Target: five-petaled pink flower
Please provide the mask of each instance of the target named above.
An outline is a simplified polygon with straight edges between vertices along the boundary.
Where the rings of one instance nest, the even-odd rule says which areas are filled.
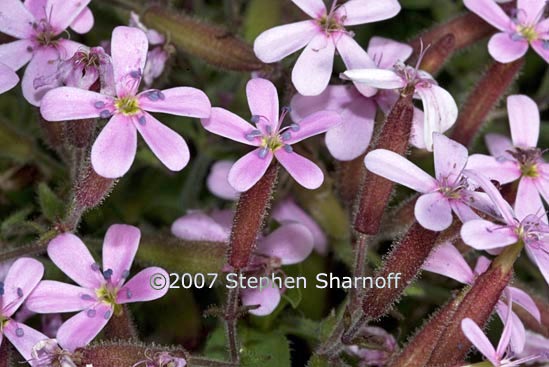
[[[477,214],[471,210],[470,206],[486,211],[491,212],[488,200],[482,193],[475,192],[463,174],[468,157],[468,153],[465,147],[441,134],[434,132],[434,159],[436,179],[432,177],[407,159],[398,154],[388,150],[380,149],[374,150],[366,155],[364,162],[369,171],[422,193],[415,205],[415,217],[422,226],[433,231],[441,231],[449,227],[452,222],[452,211],[459,217],[462,222],[478,218]]]
[[[517,0],[517,9],[510,18],[494,0],[464,0],[465,6],[472,11],[499,30],[489,41],[488,48],[490,55],[496,60],[502,63],[507,63],[516,60],[525,55],[529,45],[547,62],[549,62],[549,19],[545,15],[546,0]]]
[[[254,43],[254,50],[259,59],[267,63],[276,62],[304,47],[305,49],[298,59],[292,71],[292,80],[299,93],[303,95],[318,95],[325,89],[329,82],[332,72],[334,55],[336,48],[348,69],[372,67],[373,62],[366,52],[354,40],[351,32],[347,31],[345,27],[388,19],[395,16],[401,9],[397,0],[350,0],[341,5],[337,5],[338,0],[334,0],[329,12],[322,0],[292,0],[297,6],[313,19],[280,26],[267,30],[258,36]]]
[[[71,352],[88,344],[101,330],[114,314],[120,313],[124,304],[158,299],[166,294],[168,288],[160,290],[153,289],[150,282],[154,275],[169,277],[165,270],[157,267],[146,268],[127,281],[133,261],[139,245],[140,233],[138,228],[127,225],[112,225],[107,231],[103,246],[103,267],[97,264],[84,243],[76,236],[70,233],[61,234],[52,240],[48,246],[48,255],[57,267],[78,284],[78,286],[47,280],[41,282],[27,300],[27,306],[31,311],[42,313],[79,312],[63,324],[58,331],[57,339],[62,346]]]
[[[53,89],[44,96],[41,107],[42,116],[49,121],[59,121],[92,118],[111,118],[92,145],[91,160],[94,170],[102,176],[109,178],[121,177],[128,171],[135,157],[137,145],[137,130],[141,134],[148,146],[167,168],[173,171],[178,171],[184,168],[188,162],[190,154],[186,143],[181,136],[160,122],[147,112],[159,112],[177,115],[204,118],[210,116],[211,108],[209,100],[202,91],[189,87],[178,87],[165,90],[148,90],[137,94],[146,60],[148,41],[144,32],[136,28],[120,26],[114,29],[112,37],[111,48],[116,97],[71,87],[64,87]]]
[[[309,137],[320,134],[342,122],[339,113],[331,111],[321,111],[307,117],[299,122],[283,128],[281,126],[288,110],[284,109],[279,119],[279,102],[276,88],[271,82],[265,79],[257,78],[249,81],[246,88],[249,106],[252,114],[251,120],[255,127],[238,116],[222,108],[212,108],[211,118],[201,120],[204,128],[211,132],[238,142],[258,147],[240,159],[232,166],[228,176],[229,183],[238,191],[243,192],[249,189],[260,180],[275,157],[278,161],[298,183],[309,189],[316,189],[322,184],[324,177],[320,168],[308,159],[294,152],[291,145]]]
[[[35,343],[43,338],[43,335],[37,331],[23,324],[16,321],[12,317],[35,288],[42,278],[44,272],[44,268],[42,264],[36,260],[23,257],[15,261],[10,267],[4,280],[0,282],[0,345],[4,336],[7,338],[26,360],[31,359],[31,348]]]
[[[493,180],[497,180],[501,185],[520,179],[517,194],[517,205],[524,203],[529,203],[540,209],[543,205],[540,195],[549,203],[549,164],[543,161],[543,151],[537,147],[540,129],[540,114],[536,103],[530,98],[524,95],[513,95],[508,97],[507,104],[512,141],[499,134],[486,134],[486,143],[492,156],[477,154],[471,155],[466,168],[475,171]]]
[[[29,103],[39,106],[41,97],[52,87],[46,86],[39,88],[34,88],[34,80],[45,75],[53,75],[57,70],[58,62],[72,56],[82,45],[73,41],[58,37],[72,24],[78,30],[83,32],[89,30],[93,24],[93,17],[87,6],[90,0],[27,0],[24,5],[20,0],[1,0],[0,5],[0,31],[18,39],[0,46],[0,61],[16,71],[29,62],[22,80],[23,95]]]

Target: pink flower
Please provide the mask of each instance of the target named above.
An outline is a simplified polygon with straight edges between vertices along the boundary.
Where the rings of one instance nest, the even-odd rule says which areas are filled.
[[[102,330],[114,313],[119,313],[123,304],[148,301],[158,299],[166,294],[167,289],[155,290],[150,285],[151,276],[160,274],[168,278],[166,271],[157,267],[146,268],[127,281],[130,269],[139,244],[140,232],[138,228],[126,225],[112,225],[107,231],[103,246],[103,271],[98,265],[83,242],[76,236],[70,233],[60,234],[48,244],[48,255],[57,267],[78,284],[78,286],[47,280],[40,283],[26,302],[30,310],[40,313],[52,313],[79,312],[61,326],[57,334],[58,342],[71,352],[88,344]]]
[[[149,356],[145,353],[147,359],[139,362],[130,367],[136,367],[140,366],[145,367],[185,367],[187,364],[186,359],[172,356],[169,352],[157,352],[153,356]]]
[[[70,87],[64,87],[53,89],[44,96],[41,108],[42,116],[49,121],[59,121],[92,118],[111,118],[92,145],[91,160],[94,170],[102,176],[109,178],[121,177],[128,171],[135,157],[137,145],[137,130],[141,134],[148,146],[167,168],[173,171],[178,171],[184,168],[189,160],[189,152],[186,142],[175,132],[161,123],[147,112],[159,112],[177,115],[204,118],[209,116],[211,107],[207,96],[200,90],[188,87],[180,87],[163,90],[147,90],[138,94],[137,91],[141,80],[148,47],[148,42],[144,32],[136,28],[126,27],[118,27],[113,30],[112,41],[112,59],[116,92],[116,97]]]
[[[368,340],[367,344],[373,347],[361,347],[357,345],[351,345],[345,348],[349,353],[359,358],[359,362],[358,366],[362,367],[371,366],[386,366],[389,362],[392,356],[398,349],[398,344],[394,337],[382,328],[373,326],[366,326],[361,331],[361,336],[364,340]]]
[[[90,20],[91,12],[85,10],[90,0],[26,0],[25,5],[19,0],[1,0],[0,5],[0,31],[18,39],[17,40],[0,46],[0,60],[15,71],[19,69],[30,61],[22,80],[22,86],[23,94],[29,103],[38,106],[44,93],[49,90],[48,86],[36,89],[33,84],[35,79],[42,76],[55,74],[58,62],[73,55],[81,44],[59,37],[68,27],[76,21],[76,29],[81,25],[79,18],[83,17],[82,22]],[[93,26],[93,16],[90,22]]]
[[[0,345],[2,342],[3,337],[7,338],[26,360],[31,359],[31,349],[34,344],[43,338],[43,335],[37,331],[23,324],[18,322],[12,318],[15,313],[27,299],[40,281],[44,272],[44,268],[41,263],[33,259],[23,257],[15,261],[11,266],[8,271],[4,281],[0,281]]]
[[[536,365],[545,363],[549,363],[549,339],[539,334],[526,330],[526,344],[524,349],[521,353],[517,353],[517,357],[522,358],[527,357],[533,355],[539,355],[539,358],[535,360]],[[530,365],[534,363],[534,361],[524,363],[527,365]]]
[[[543,208],[541,196],[549,203],[549,164],[544,162],[542,149],[536,148],[540,129],[540,115],[536,103],[530,98],[524,95],[512,95],[507,98],[507,104],[512,141],[505,137],[497,134],[486,134],[486,143],[492,156],[475,154],[470,157],[466,169],[474,170],[491,179],[503,184],[520,179],[518,187],[516,205],[520,206],[524,204],[530,205],[535,208]]]
[[[337,0],[334,0],[328,12],[322,0],[292,0],[297,6],[313,19],[280,26],[267,30],[258,36],[254,43],[254,50],[258,58],[264,62],[269,63],[276,62],[304,47],[306,48],[297,60],[292,72],[292,80],[299,93],[303,95],[318,95],[325,89],[331,76],[334,56],[336,48],[348,69],[372,67],[373,62],[366,52],[353,40],[352,33],[346,30],[345,27],[388,19],[393,17],[399,12],[401,8],[397,0],[350,0],[341,5],[337,6]],[[363,91],[368,94],[367,88]]]
[[[278,161],[299,184],[309,189],[316,189],[322,184],[324,177],[322,172],[318,166],[309,160],[294,152],[291,145],[312,136],[320,134],[341,122],[341,118],[338,113],[331,111],[321,111],[287,127],[280,128],[287,112],[286,108],[279,119],[278,110],[279,102],[275,86],[268,80],[257,78],[249,81],[247,85],[248,104],[252,113],[252,121],[255,127],[238,116],[222,108],[212,108],[211,118],[201,120],[204,128],[211,132],[238,142],[258,147],[237,161],[230,170],[228,177],[229,182],[234,189],[240,192],[246,191],[260,180],[275,157]]]
[[[34,367],[48,367],[52,366],[71,367],[77,367],[77,364],[73,361],[73,357],[72,353],[62,348],[55,339],[49,339],[43,334],[43,338],[35,344],[28,344],[31,349],[31,359],[27,361]]]
[[[522,241],[528,255],[537,265],[549,285],[549,227],[544,209],[534,202],[522,202],[518,197],[514,212],[509,204],[504,200],[499,192],[489,180],[483,176],[467,170],[467,175],[481,186],[495,204],[501,215],[503,224],[498,224],[482,219],[471,220],[463,225],[461,229],[461,237],[466,244],[476,249],[483,250],[499,249]]]
[[[10,68],[4,64],[0,63],[0,94],[1,94],[11,89],[19,82],[19,78],[15,72]]]
[[[492,36],[488,44],[488,49],[491,56],[496,60],[502,63],[507,63],[516,60],[525,55],[529,45],[547,62],[549,62],[549,19],[545,17],[546,0],[518,0],[516,12],[511,18],[492,0],[464,0],[465,6],[470,10],[475,13],[500,31]]]
[[[461,283],[471,285],[478,276],[487,270],[491,262],[487,258],[482,256],[478,258],[474,270],[472,270],[461,254],[449,241],[438,246],[429,256],[422,268],[425,270],[449,277]],[[505,291],[510,293],[513,302],[521,306],[540,323],[541,321],[541,315],[533,299],[525,292],[520,289],[511,286],[507,286]],[[524,325],[515,313],[511,310],[512,314],[513,325],[511,333],[511,346],[516,353],[520,353],[524,348],[526,337]],[[496,311],[503,323],[505,323],[508,310],[507,304],[501,298],[496,305]]]
[[[488,201],[481,193],[474,192],[462,172],[467,162],[468,153],[465,147],[439,133],[434,133],[434,159],[436,178],[434,178],[399,154],[383,149],[377,149],[367,154],[364,161],[367,169],[376,174],[406,186],[421,193],[415,205],[415,217],[422,226],[432,231],[441,231],[449,227],[452,222],[452,211],[464,222],[479,217],[471,210],[470,205],[485,211],[490,211]]]
[[[415,123],[415,131],[411,136],[418,135],[423,131],[423,143],[416,144],[431,151],[433,144],[433,132],[443,133],[453,126],[458,116],[458,111],[456,103],[451,95],[444,89],[438,86],[437,83],[429,73],[418,69],[419,61],[415,68],[404,64],[400,62],[393,65],[392,69],[386,68],[379,68],[349,69],[342,74],[343,77],[368,86],[370,87],[389,90],[395,90],[399,93],[409,93],[413,89],[414,97],[422,100],[424,115],[423,129]],[[415,118],[419,117],[415,111]]]
[[[211,168],[210,173],[207,178],[207,182],[206,183],[209,191],[216,196],[222,199],[229,200],[233,201],[238,199],[240,193],[237,191],[229,184],[228,177],[230,170],[234,163],[234,161],[230,160],[222,160],[214,163]]]

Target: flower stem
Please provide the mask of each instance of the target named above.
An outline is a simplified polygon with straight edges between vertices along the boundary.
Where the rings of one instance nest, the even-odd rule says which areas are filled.
[[[137,338],[137,334],[131,314],[127,306],[123,306],[121,314],[114,314],[112,318],[109,321],[105,329],[105,339],[120,339],[125,340]]]
[[[239,298],[239,287],[235,287],[228,290],[227,301],[224,318],[225,318],[225,327],[227,339],[228,349],[231,362],[238,365],[240,361],[239,346],[237,331],[238,314]]]

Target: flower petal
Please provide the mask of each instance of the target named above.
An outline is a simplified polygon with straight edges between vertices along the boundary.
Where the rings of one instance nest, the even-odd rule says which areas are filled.
[[[434,231],[441,231],[446,229],[451,225],[453,220],[451,207],[449,201],[439,192],[432,192],[420,196],[416,202],[414,211],[416,219],[424,228]]]
[[[507,289],[510,293],[512,298],[513,303],[517,304],[524,308],[534,319],[541,323],[541,315],[539,310],[535,302],[530,295],[521,289],[510,286],[508,286]]]
[[[334,39],[336,43],[336,47],[345,65],[347,70],[360,69],[375,68],[376,66],[373,60],[366,52],[352,37],[347,34],[342,32],[335,36]],[[375,95],[377,91],[377,89],[368,86],[362,83],[354,82],[355,86],[360,93],[367,97]]]
[[[449,184],[454,184],[461,174],[467,163],[468,157],[468,153],[467,148],[460,144],[439,133],[434,133],[433,136],[434,156],[434,160],[436,176],[439,182],[446,179]]]
[[[44,48],[35,52],[33,57],[26,68],[21,83],[24,98],[30,103],[35,106],[39,106],[41,100],[45,93],[51,89],[53,85],[48,85],[38,88],[34,88],[34,80],[42,76],[55,74],[57,71],[59,59],[58,52],[52,48]]]
[[[33,32],[32,25],[35,21],[34,17],[30,12],[23,4],[20,0],[2,0],[0,3],[0,32],[20,39],[29,38]],[[5,62],[3,58],[1,62]]]
[[[496,180],[499,184],[504,184],[517,180],[521,175],[520,168],[516,162],[507,160],[499,161],[494,157],[481,154],[474,154],[469,157],[466,168],[483,175],[492,180]]]
[[[145,66],[148,48],[148,41],[145,33],[138,28],[122,26],[118,26],[113,31],[111,43],[111,51],[116,90],[118,97],[123,97],[136,94],[141,79],[141,75]]]
[[[283,141],[288,144],[294,144],[312,136],[324,133],[328,130],[337,126],[342,122],[341,116],[338,112],[332,111],[320,111],[308,116],[298,122],[299,128],[297,131],[291,131],[291,137]]]
[[[266,280],[261,284],[261,288],[247,288],[243,290],[241,296],[243,305],[247,306],[260,305],[260,307],[249,311],[249,313],[258,316],[266,316],[272,313],[276,308],[280,302],[281,297],[280,294],[280,290],[267,278],[262,278]]]
[[[398,42],[391,39],[375,36],[370,39],[367,51],[370,56],[376,63],[379,68],[386,69],[390,69],[398,62],[405,62],[411,55],[413,51],[412,47],[405,43]]]
[[[94,266],[98,266],[86,246],[78,237],[71,233],[65,233],[57,236],[49,243],[47,251],[50,258],[58,268],[78,284],[83,287],[93,289],[98,288],[101,284],[102,276],[99,270],[94,270]]]
[[[94,170],[100,175],[107,178],[117,178],[123,176],[129,169],[135,157],[137,144],[137,136],[136,129],[130,118],[122,115],[114,115],[103,129],[92,146],[91,155],[91,160]]]
[[[513,40],[509,34],[505,33],[498,33],[492,36],[488,44],[488,49],[491,56],[497,61],[501,63],[508,63],[516,60],[525,55],[528,49],[528,42],[525,40]]]
[[[426,193],[436,188],[436,180],[431,177],[427,173],[405,158],[391,151],[383,149],[376,149],[367,154],[364,161],[367,169],[372,172],[389,180],[406,186],[421,193]]]
[[[531,46],[535,51],[537,53],[543,58],[545,62],[549,63],[549,48],[547,45],[548,40],[539,40],[539,39],[531,42]]]
[[[262,158],[260,155],[261,148],[254,150],[240,158],[232,167],[229,172],[228,179],[231,186],[239,192],[245,192],[253,186],[263,177],[273,158],[273,153],[269,150],[266,156]]]
[[[16,71],[26,64],[31,59],[33,55],[32,46],[32,41],[25,39],[21,40],[17,40],[12,42],[6,43],[0,45],[0,59],[2,63],[9,67],[13,70]]]
[[[536,103],[529,97],[525,95],[512,95],[507,98],[507,107],[512,138],[514,146],[525,148],[532,148],[537,146],[540,127],[540,114]]]
[[[49,18],[49,23],[53,26],[55,35],[62,33],[82,12],[88,5],[91,0],[47,0],[46,13]]]
[[[479,275],[485,273],[488,269],[491,263],[491,262],[488,258],[484,256],[479,256],[481,257],[478,257],[473,271],[475,275]]]
[[[80,13],[73,21],[70,25],[70,28],[77,33],[84,34],[88,32],[93,28],[94,22],[94,18],[93,14],[90,9],[86,6]]]
[[[499,359],[493,346],[477,324],[469,318],[466,318],[461,321],[461,329],[465,335],[471,342],[491,363],[495,365],[499,365]]]
[[[335,50],[335,46],[332,37],[324,34],[318,34],[311,40],[297,60],[292,71],[292,81],[297,90],[300,94],[308,96],[320,94],[328,85],[332,72]]]
[[[5,336],[18,351],[25,360],[28,361],[32,359],[32,351],[34,346],[39,342],[43,340],[49,339],[47,336],[32,328],[24,324],[12,320],[3,326],[3,333]]]
[[[326,14],[326,8],[322,0],[292,0],[292,2],[308,15],[313,18],[317,18]]]
[[[544,278],[547,284],[549,285],[549,254],[546,248],[543,248],[541,244],[538,244],[538,246],[527,245],[526,248],[529,255],[535,262],[537,266]]]
[[[228,179],[228,174],[230,170],[234,163],[234,161],[226,160],[221,160],[223,161],[218,161],[213,164],[210,170],[210,174],[208,175],[206,183],[209,191],[216,196],[223,199],[228,200],[235,200],[239,198],[239,193],[229,184]]]
[[[361,96],[354,87],[347,85],[330,85],[320,94],[316,96],[304,96],[296,93],[292,98],[291,103],[291,110],[290,114],[293,122],[298,122],[308,116],[319,111],[327,110],[340,112],[346,108],[351,103]]]
[[[246,86],[246,93],[248,102],[252,116],[257,116],[261,119],[258,122],[264,123],[270,126],[274,131],[278,131],[279,127],[279,102],[276,88],[273,83],[266,79],[260,78],[255,78],[250,80],[249,80]]]
[[[336,14],[343,18],[343,24],[349,26],[380,21],[391,18],[397,15],[402,8],[397,0],[386,0],[382,1],[376,0],[349,0],[336,10]]]
[[[167,292],[169,288],[169,283],[160,289],[155,289],[156,283],[154,283],[155,276],[166,281],[169,281],[169,275],[164,269],[157,267],[150,267],[141,271],[129,280],[118,292],[116,302],[119,304],[150,301],[158,299],[164,296]]]
[[[210,101],[203,91],[190,87],[178,87],[167,89],[160,92],[156,90],[151,90],[145,91],[139,94],[139,104],[142,109],[151,112],[158,112],[181,116],[186,116],[200,118],[206,118],[210,117],[211,109]],[[156,98],[161,93],[162,99]]]
[[[324,179],[323,171],[314,163],[308,159],[294,152],[288,152],[283,149],[278,149],[274,154],[276,158],[279,162],[296,181],[302,186],[308,189],[316,189],[321,186]]]
[[[95,294],[93,290],[56,281],[44,280],[37,286],[28,299],[25,305],[31,311],[44,314],[53,313],[75,312],[88,308],[97,302]]]
[[[104,303],[100,303],[89,309],[80,312],[63,323],[59,329],[57,335],[57,339],[59,343],[65,349],[72,352],[76,349],[88,345],[99,333],[108,322],[112,315],[112,308]]]
[[[230,232],[230,227],[226,228],[220,224],[208,215],[200,211],[193,211],[177,219],[171,226],[171,232],[179,238],[190,241],[201,241],[226,242],[229,240]]]
[[[266,63],[271,63],[279,61],[291,54],[306,46],[320,31],[315,21],[307,20],[276,27],[266,30],[257,37],[254,42],[254,51],[257,57],[262,61]]]
[[[256,128],[235,114],[223,108],[214,107],[212,108],[210,117],[206,119],[202,119],[201,122],[205,129],[210,132],[235,141],[249,145],[255,146],[259,145],[259,139],[249,140],[245,137]]]
[[[59,87],[48,91],[44,96],[41,102],[40,111],[45,120],[50,121],[62,121],[95,118],[99,117],[103,108],[97,108],[96,106],[112,105],[113,101],[112,98],[95,92],[72,87]]]
[[[464,199],[460,201],[456,200],[451,200],[450,203],[451,208],[461,222],[464,223],[470,220],[479,219],[481,217],[477,214],[467,205],[465,203],[470,204]]]
[[[489,152],[493,156],[497,158],[503,156],[509,158],[513,158],[508,154],[507,150],[513,148],[513,144],[511,140],[507,137],[502,135],[493,133],[490,133],[485,135],[485,142]]]
[[[141,235],[140,230],[136,227],[130,225],[118,224],[114,224],[109,227],[104,238],[102,254],[103,262],[103,270],[112,270],[113,272],[111,279],[112,283],[118,284],[120,280],[126,278],[130,270],[136,253],[138,249]]]
[[[15,261],[11,266],[4,280],[4,292],[2,305],[3,307],[2,312],[3,316],[11,317],[35,288],[42,278],[44,273],[44,267],[41,263],[34,259],[23,257]]]
[[[542,163],[538,164],[538,171],[540,175],[538,179],[535,182],[539,193],[540,193],[547,203],[549,203],[549,164],[545,163]]]
[[[19,82],[19,78],[15,72],[10,68],[4,64],[0,63],[0,94],[5,92],[11,89]]]
[[[514,323],[512,308],[512,300],[508,297],[508,306],[502,303],[499,304],[499,309],[507,311],[502,315],[504,318],[504,327],[496,350],[496,354],[501,358],[505,355],[509,345],[513,331],[516,329],[516,325]],[[524,346],[524,336],[523,338],[522,345],[519,345],[520,352]],[[506,295],[510,294],[506,291]],[[523,335],[525,330],[522,330]]]
[[[521,221],[530,215],[534,215],[538,216],[546,211],[545,210],[542,201],[537,189],[536,184],[537,178],[533,179],[529,177],[522,177],[519,183],[514,207],[516,218]]]
[[[538,18],[543,12],[546,5],[546,0],[517,0],[517,9],[525,16],[524,20],[526,24],[531,24],[537,22]]]
[[[371,68],[369,69],[362,69],[348,70],[343,73],[344,76],[349,79],[356,82],[361,83],[374,88],[385,89],[398,89],[403,87],[407,84],[399,75],[392,70],[379,69],[375,68]]]
[[[296,264],[305,260],[311,253],[313,249],[313,237],[310,231],[303,225],[299,223],[285,223],[274,231],[259,241],[256,252],[267,256],[279,258],[281,260],[281,264],[286,265]]]
[[[422,267],[425,270],[446,276],[464,284],[471,284],[474,279],[474,275],[470,267],[456,247],[449,242],[444,242],[444,243],[436,247],[431,253],[425,262]]]
[[[503,31],[509,28],[511,21],[499,5],[498,5],[492,0],[464,0],[464,4],[467,8],[498,29]]]
[[[190,153],[186,142],[179,134],[159,121],[148,113],[144,113],[141,117],[132,119],[134,125],[156,157],[171,171],[180,171],[188,164],[190,157]]]
[[[464,223],[461,229],[461,237],[466,244],[476,249],[482,250],[503,247],[516,243],[518,239],[512,228],[505,227],[485,220],[474,220]]]

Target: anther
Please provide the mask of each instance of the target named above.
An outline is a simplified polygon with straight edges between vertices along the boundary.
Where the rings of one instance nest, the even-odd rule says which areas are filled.
[[[80,298],[85,301],[93,301],[94,299],[93,297],[87,294],[82,294]]]
[[[130,72],[130,76],[135,79],[136,79],[141,77],[141,70],[139,69],[137,70],[135,70]]]
[[[103,119],[110,118],[112,116],[111,112],[108,110],[104,110],[100,112],[100,118],[105,118]]]
[[[96,109],[103,109],[105,107],[105,103],[102,101],[96,101],[94,105]]]
[[[285,144],[283,147],[284,150],[288,153],[292,153],[293,151],[293,149],[291,145]]]
[[[3,296],[5,292],[4,287],[4,283],[2,282],[0,282],[0,296]]]
[[[24,335],[24,330],[21,328],[17,328],[15,332],[17,337],[23,337]]]
[[[96,310],[94,309],[89,309],[87,312],[87,316],[90,318],[94,318],[96,315]]]
[[[252,115],[250,119],[251,122],[255,124],[258,122],[259,122],[260,118],[260,116],[258,115]]]
[[[300,125],[296,123],[292,123],[290,126],[290,129],[295,132],[299,131],[300,127]]]
[[[111,315],[112,317],[112,312],[113,311],[109,310],[105,312],[104,317],[106,320],[110,319]]]
[[[258,154],[261,159],[263,159],[267,156],[269,149],[266,147],[264,147],[260,149]]]
[[[259,137],[263,134],[258,130],[254,130],[249,133],[246,134],[245,137],[248,141],[252,141],[257,137]]]
[[[128,289],[130,288],[126,289],[126,295],[128,299],[131,299],[133,295],[130,289]]]
[[[108,269],[104,271],[103,272],[103,276],[105,279],[106,280],[110,280],[112,276],[113,272],[113,270],[112,269]]]
[[[145,125],[146,123],[146,117],[143,115],[138,118],[138,123],[141,125]]]
[[[544,40],[543,43],[543,49],[548,50],[549,50],[549,40]]]
[[[293,109],[289,106],[284,106],[282,109],[282,113],[287,114],[285,113],[290,113],[292,110]]]
[[[524,36],[522,34],[518,33],[515,33],[511,35],[511,39],[514,41],[520,41],[524,39]]]
[[[289,140],[291,137],[291,133],[288,131],[286,131],[281,134],[281,139],[284,141]]]
[[[129,270],[125,270],[122,274],[122,278],[124,279],[128,278],[129,274],[130,276],[130,272]]]
[[[93,263],[92,265],[91,263],[91,267],[92,271],[98,271],[100,268],[98,264],[97,263]]]
[[[19,298],[22,298],[24,296],[22,288],[17,288],[17,294]]]

